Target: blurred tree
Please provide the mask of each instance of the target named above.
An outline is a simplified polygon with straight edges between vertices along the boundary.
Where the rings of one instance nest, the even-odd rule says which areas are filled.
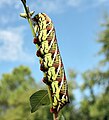
[[[83,98],[80,103],[80,109],[79,111],[81,116],[81,120],[109,120],[109,17],[106,15],[105,23],[103,25],[105,28],[100,34],[98,42],[100,42],[102,45],[100,50],[99,53],[103,55],[103,60],[100,61],[100,64],[103,65],[100,69],[96,69],[90,70],[87,71],[82,74],[83,79],[83,83],[80,87],[83,95]],[[85,94],[86,93],[88,94]]]
[[[13,120],[26,120],[30,118],[32,118],[34,117],[30,115],[30,110],[29,99],[30,95],[38,89],[38,87],[31,75],[31,72],[29,68],[24,66],[19,66],[19,67],[14,69],[11,73],[7,74],[3,74],[1,79],[0,82],[0,120],[8,120],[6,119]]]
[[[30,108],[29,97],[35,92],[42,87],[41,86],[41,85],[35,83],[35,82],[32,76],[31,77],[31,72],[29,68],[24,66],[19,66],[19,67],[12,69],[14,70],[10,73],[3,74],[0,81],[0,120],[8,120],[6,119],[13,120],[52,120],[52,115],[50,112],[50,106],[42,107],[37,111],[34,113],[30,113]],[[76,77],[76,73],[75,73],[72,71],[69,73],[74,76],[70,76],[70,80],[68,80],[69,87],[69,91],[70,103],[64,108],[60,114],[61,117],[65,118],[65,120],[72,120],[74,116],[74,112],[76,112],[72,109],[74,109],[73,103],[74,97],[72,93],[73,88],[74,90],[74,86],[73,82],[75,77]]]
[[[106,68],[105,69],[101,71],[100,70],[100,75],[102,79],[100,82],[101,82],[101,84],[105,85],[105,90],[104,88],[105,92],[107,92],[108,94],[109,90],[109,16],[106,12],[105,15],[104,23],[102,25],[104,28],[102,32],[101,32],[99,37],[98,42],[102,44],[100,45],[102,45],[100,50],[99,53],[99,54],[103,56],[104,59],[99,62],[103,65],[102,67]]]
[[[100,55],[101,53],[104,57],[104,58],[101,62],[105,64],[109,62],[109,17],[108,13],[105,13],[104,18],[104,22],[105,23],[101,24],[103,28],[103,29],[100,33],[99,39],[97,40],[100,44],[101,42],[101,46],[102,45],[100,50],[99,53]]]
[[[94,88],[96,85],[96,81],[97,83],[96,79],[96,75],[97,71],[91,71],[89,70],[87,71],[82,74],[83,80],[83,82],[80,87],[81,91],[83,94],[83,100],[81,100],[80,105],[80,112],[82,119],[83,120],[90,120],[91,119],[90,110],[90,106],[93,106],[96,101],[96,97],[94,92]]]
[[[89,70],[83,73],[82,76],[83,78],[83,82],[80,87],[81,91],[83,95],[83,99],[80,102],[80,107],[79,111],[81,118],[81,120],[108,120],[109,118],[108,111],[109,113],[109,105],[108,107],[109,101],[109,94],[106,94],[104,90],[100,89],[103,88],[101,84],[98,83],[101,81],[97,80],[100,78],[100,73],[98,69],[94,69],[96,70]]]

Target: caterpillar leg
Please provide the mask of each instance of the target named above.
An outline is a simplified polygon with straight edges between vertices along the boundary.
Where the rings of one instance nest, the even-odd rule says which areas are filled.
[[[40,45],[40,41],[39,41],[38,37],[36,37],[33,39],[33,43],[39,45]]]

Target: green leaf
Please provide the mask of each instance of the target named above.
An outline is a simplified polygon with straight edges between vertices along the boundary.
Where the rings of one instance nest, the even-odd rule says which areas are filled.
[[[48,92],[47,90],[40,90],[36,92],[30,97],[31,113],[32,113],[36,111],[36,109],[37,111],[40,106],[49,105],[50,103]]]

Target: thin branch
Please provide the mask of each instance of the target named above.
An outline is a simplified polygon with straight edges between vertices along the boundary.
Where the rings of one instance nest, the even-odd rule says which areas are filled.
[[[26,6],[26,0],[21,0],[21,1],[23,4],[25,11],[27,15],[27,19],[29,24],[30,24],[30,29],[31,27],[32,34],[35,39],[36,35],[34,31],[34,29],[32,23],[31,17],[30,14],[29,7]]]
[[[53,116],[53,120],[58,120],[58,113],[54,113]]]

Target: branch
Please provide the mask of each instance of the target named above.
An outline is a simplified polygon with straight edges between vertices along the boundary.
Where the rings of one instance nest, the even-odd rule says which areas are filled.
[[[32,34],[35,39],[36,35],[37,34],[35,34],[32,22],[31,17],[34,13],[34,11],[31,11],[30,13],[29,8],[30,7],[26,6],[26,0],[21,0],[21,1],[23,4],[25,12],[20,14],[20,16],[27,19],[29,24],[30,24],[30,29],[31,27]]]

